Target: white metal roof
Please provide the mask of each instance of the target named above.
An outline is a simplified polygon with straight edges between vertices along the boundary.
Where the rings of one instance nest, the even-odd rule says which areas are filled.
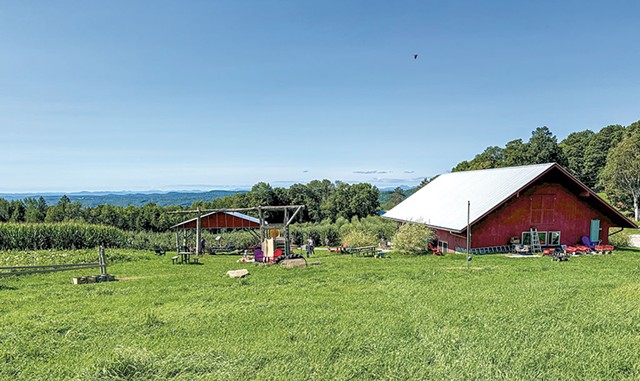
[[[428,224],[430,226],[460,232],[466,229],[467,221],[467,202],[470,201],[470,219],[472,223],[495,207],[499,205],[524,186],[551,168],[554,163],[449,173],[441,175],[398,205],[387,212],[383,217],[395,220]]]
[[[260,222],[261,221],[257,218],[238,212],[225,212],[228,214],[259,224]],[[264,224],[268,224],[269,223],[265,220]]]

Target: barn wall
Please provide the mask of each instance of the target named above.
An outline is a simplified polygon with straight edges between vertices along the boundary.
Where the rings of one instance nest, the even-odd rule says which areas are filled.
[[[556,183],[544,183],[534,186],[511,200],[507,204],[493,212],[489,216],[472,227],[472,248],[504,245],[508,244],[511,236],[521,237],[522,232],[528,231],[532,226],[541,231],[561,231],[560,240],[562,244],[574,244],[580,241],[583,235],[589,236],[590,225],[591,219],[599,219],[601,226],[600,238],[604,243],[608,243],[608,229],[613,226],[610,219],[589,205],[588,198],[582,198],[569,191],[561,185]],[[539,213],[540,205],[542,205],[543,212]]]
[[[215,213],[213,214],[201,217],[201,227],[204,229],[227,228],[259,228],[259,224],[230,214],[220,213]],[[198,222],[194,221],[190,221],[182,225],[181,228],[186,229],[195,229]]]
[[[446,242],[448,246],[448,252],[454,252],[455,248],[458,247],[466,248],[466,237],[460,234],[455,234],[445,230],[437,229],[433,229],[436,234],[438,241]]]

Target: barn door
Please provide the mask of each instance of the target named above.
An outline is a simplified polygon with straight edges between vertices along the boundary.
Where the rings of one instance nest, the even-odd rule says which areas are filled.
[[[600,241],[599,237],[600,233],[600,220],[591,220],[590,231],[590,241],[593,242],[598,242]]]

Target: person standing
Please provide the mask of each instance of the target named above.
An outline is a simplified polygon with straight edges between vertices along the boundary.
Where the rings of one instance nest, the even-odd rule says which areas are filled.
[[[310,236],[307,241],[306,248],[306,255],[308,259],[310,255],[312,253],[314,248],[313,247],[313,240]]]

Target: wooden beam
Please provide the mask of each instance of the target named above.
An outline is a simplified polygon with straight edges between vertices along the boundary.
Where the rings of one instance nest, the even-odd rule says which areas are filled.
[[[103,267],[103,265],[99,264],[85,264],[83,265],[79,265],[69,266],[69,265],[62,267],[57,268],[39,269],[30,269],[23,271],[0,272],[0,277],[6,276],[19,275],[24,275],[38,273],[44,273],[57,272],[71,270],[90,268],[94,268]]]
[[[285,226],[287,226],[291,223],[298,213],[299,212],[306,206],[302,205],[300,206],[298,206],[294,213],[288,221],[287,222],[286,214],[285,212],[285,222],[286,220]]]
[[[98,267],[103,265],[100,263],[87,263],[83,264],[68,264],[48,265],[44,265],[22,266],[0,267],[0,270],[29,269],[33,269],[58,268],[77,268]]]

